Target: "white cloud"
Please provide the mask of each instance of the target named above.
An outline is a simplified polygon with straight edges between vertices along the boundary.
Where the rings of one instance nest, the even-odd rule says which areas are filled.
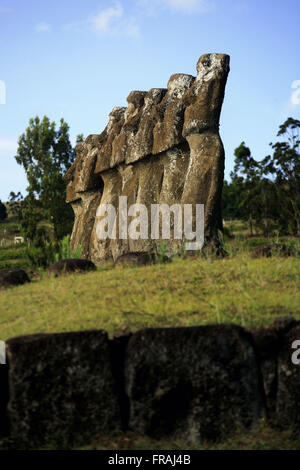
[[[294,106],[296,106],[300,104],[300,80],[296,80],[292,82],[291,88],[295,90],[295,91],[292,92],[290,100],[290,104]]]
[[[123,9],[120,3],[116,2],[115,6],[113,7],[108,8],[100,12],[99,14],[92,18],[91,23],[92,21],[92,29],[97,32],[105,33],[110,31],[112,28],[114,23],[114,19],[117,18],[121,18],[123,14]]]
[[[215,7],[214,0],[136,0],[133,3],[133,15],[129,16],[119,0],[115,0],[110,6],[100,11],[96,14],[85,20],[71,22],[63,26],[63,30],[72,32],[81,33],[88,29],[99,35],[138,37],[140,36],[140,29],[136,19],[141,19],[143,15],[154,16],[167,11],[181,13],[204,13],[213,10]],[[124,2],[122,3],[127,6],[128,4]]]
[[[15,155],[16,154],[18,145],[17,140],[7,139],[0,139],[0,158],[10,158],[10,157]]]
[[[134,20],[126,17],[121,3],[118,0],[114,5],[101,11],[95,16],[92,17],[90,21],[90,26],[93,31],[99,34],[119,35],[126,36],[137,37],[139,34],[139,29]]]
[[[46,32],[50,32],[51,30],[51,25],[45,22],[42,22],[38,23],[35,27],[35,31],[43,33]]]

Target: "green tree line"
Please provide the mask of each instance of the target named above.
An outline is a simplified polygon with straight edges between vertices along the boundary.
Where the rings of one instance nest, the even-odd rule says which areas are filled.
[[[28,182],[26,198],[20,193],[11,192],[9,198],[11,212],[18,218],[22,234],[32,242],[34,246],[44,246],[46,241],[57,242],[72,231],[74,217],[72,207],[65,202],[66,196],[66,186],[63,180],[63,176],[74,160],[76,156],[70,141],[68,124],[62,118],[57,129],[56,122],[51,122],[45,115],[42,120],[38,117],[30,119],[29,125],[23,134],[19,137],[16,161],[24,168]],[[78,135],[76,144],[83,140],[83,135]]]
[[[283,139],[278,142],[269,144],[274,152],[258,162],[243,141],[235,150],[234,168],[231,174],[231,182],[224,181],[222,200],[223,219],[242,219],[248,221],[250,233],[252,236],[254,226],[259,229],[267,236],[276,230],[282,234],[300,236],[300,121],[289,117],[279,128],[277,136]]]

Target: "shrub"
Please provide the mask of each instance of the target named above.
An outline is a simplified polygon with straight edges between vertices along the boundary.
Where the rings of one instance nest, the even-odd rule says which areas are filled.
[[[60,243],[59,249],[55,254],[55,261],[58,261],[62,259],[77,258],[81,258],[82,247],[80,244],[76,249],[76,250],[71,251],[70,246],[70,236],[68,235],[64,237]]]
[[[55,256],[57,249],[57,244],[52,242],[44,242],[43,246],[32,246],[26,250],[26,257],[32,267],[37,268],[46,268],[55,261]]]
[[[73,258],[80,258],[82,249],[81,245],[78,246],[76,250],[72,251],[70,249],[70,236],[66,235],[60,242],[40,241],[38,246],[32,246],[26,250],[26,257],[32,267],[37,268],[42,268],[46,269],[53,263],[62,259]]]

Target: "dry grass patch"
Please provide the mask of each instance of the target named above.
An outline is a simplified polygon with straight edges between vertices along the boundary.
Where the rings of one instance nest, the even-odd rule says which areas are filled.
[[[35,280],[30,284],[0,292],[0,333],[3,340],[20,335],[42,332],[57,332],[90,329],[105,329],[111,335],[147,327],[187,326],[214,323],[232,322],[245,326],[264,325],[272,322],[276,316],[291,315],[300,320],[299,267],[299,259],[293,258],[250,259],[245,253],[234,257],[225,259],[178,259],[169,264],[134,268],[99,268],[97,272],[82,274],[73,274],[57,278],[49,277],[45,272],[40,280]]]

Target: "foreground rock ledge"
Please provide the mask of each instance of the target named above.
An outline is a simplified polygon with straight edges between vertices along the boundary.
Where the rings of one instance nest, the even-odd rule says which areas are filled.
[[[291,437],[300,435],[300,345],[300,323],[289,317],[277,318],[273,325],[247,330],[232,324],[169,328],[150,328],[109,339],[104,331],[86,331],[70,333],[24,336],[7,341],[7,365],[0,365],[0,435],[12,440],[16,448],[34,448],[45,444],[59,448],[66,448],[79,443],[84,445],[104,435],[108,436],[129,429],[135,433],[160,439],[173,438],[195,443],[225,440],[238,429],[246,431],[264,415],[271,426],[291,431]],[[297,350],[293,345],[296,340]]]
[[[190,442],[225,440],[239,428],[246,429],[252,426],[265,412],[263,386],[251,335],[246,333],[242,328],[232,325],[210,325],[212,326],[177,328],[154,328],[140,331],[130,338],[125,354],[125,385],[130,404],[129,428],[142,435],[146,434],[157,438],[168,437]]]
[[[64,259],[56,262],[50,266],[49,265],[48,271],[50,274],[54,274],[56,276],[63,274],[77,272],[83,272],[96,270],[96,266],[91,261],[84,259]]]
[[[208,242],[218,244],[218,230],[222,229],[221,204],[221,195],[224,171],[224,150],[219,134],[219,120],[229,68],[229,56],[224,54],[206,54],[201,56],[197,64],[197,76],[182,74],[175,74],[170,77],[167,88],[154,88],[149,91],[134,91],[129,94],[127,107],[116,107],[111,111],[108,124],[100,135],[91,135],[76,147],[77,158],[65,175],[67,186],[67,202],[71,202],[75,215],[75,220],[71,240],[71,249],[75,249],[80,243],[82,247],[82,255],[96,263],[100,263],[110,258],[116,259],[125,253],[153,251],[153,242],[150,236],[150,226],[148,239],[118,239],[118,231],[116,240],[99,240],[97,233],[98,218],[96,213],[100,203],[111,203],[117,209],[120,196],[127,196],[129,206],[135,203],[145,204],[150,214],[150,204],[205,204],[205,237]],[[169,248],[171,253],[179,240],[171,240]],[[129,216],[128,223],[133,219]]]
[[[300,365],[299,363],[300,353],[292,346],[296,341],[298,350],[299,352],[300,328],[299,321],[298,324],[286,334],[282,343],[278,359],[278,384],[276,410],[277,422],[282,429],[291,429],[295,438],[300,435]],[[293,363],[292,353],[295,354],[296,363]]]
[[[87,442],[101,434],[111,435],[121,430],[120,412],[115,381],[112,374],[109,343],[106,332],[101,331],[80,332],[55,334],[40,334],[12,339],[7,342],[7,355],[9,370],[9,390],[8,415],[10,435],[18,444],[27,448],[46,444],[54,444],[58,448]]]

